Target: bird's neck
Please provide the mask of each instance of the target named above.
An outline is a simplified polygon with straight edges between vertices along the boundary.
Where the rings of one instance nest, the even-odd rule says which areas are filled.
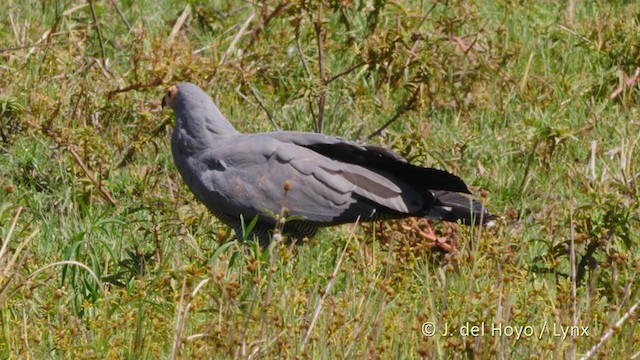
[[[204,107],[200,109],[191,109],[180,116],[176,116],[176,122],[172,138],[172,146],[178,146],[182,153],[189,154],[195,153],[214,146],[217,138],[230,135],[237,134],[237,132],[229,122],[224,117],[215,106],[213,107]]]

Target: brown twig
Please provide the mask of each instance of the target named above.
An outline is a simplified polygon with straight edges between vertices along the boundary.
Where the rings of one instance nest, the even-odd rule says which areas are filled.
[[[323,132],[324,113],[326,98],[326,88],[327,82],[325,76],[324,59],[324,55],[322,35],[322,5],[320,2],[319,9],[319,17],[314,25],[318,49],[318,59],[319,75],[321,82],[321,87],[318,96],[318,116],[316,120],[316,132],[321,133]]]
[[[125,16],[122,12],[120,8],[115,0],[110,0],[111,3],[118,13],[120,17],[123,21],[127,27],[130,32],[132,30],[132,26],[131,25]]]
[[[43,46],[48,47],[50,41],[52,36],[57,30],[61,17],[59,15],[55,20],[50,29],[47,30],[35,44],[36,45],[38,45],[43,42],[45,43]],[[25,58],[29,58],[36,50],[35,46],[30,49]]]
[[[77,153],[76,151],[69,147],[67,149],[71,154],[75,161],[82,169],[85,174],[99,191],[102,195],[104,199],[108,201],[111,205],[116,206],[117,204],[111,195],[96,179]]]
[[[326,84],[328,84],[334,81],[343,76],[347,75],[357,69],[361,67],[370,63],[370,61],[363,61],[359,63],[348,68],[343,71],[338,73],[330,78],[326,80]]]
[[[455,42],[458,47],[469,60],[474,60],[475,58],[474,54],[470,52],[477,42],[478,38],[477,33],[476,35],[471,43],[472,44],[467,44],[462,37],[454,36],[452,38],[453,42]]]
[[[0,290],[0,303],[4,303],[5,296],[10,288],[10,286],[14,281],[17,277],[14,271]],[[31,249],[26,249],[20,259],[18,263],[15,267],[15,269],[22,269],[24,264],[26,260],[30,254]],[[28,243],[31,239],[33,237],[39,232],[36,230],[20,245]],[[22,283],[16,287],[24,286],[24,283]],[[12,293],[15,293],[17,289],[12,289]]]
[[[628,311],[623,314],[618,321],[614,324],[602,335],[597,344],[594,345],[584,356],[579,359],[581,360],[587,360],[591,358],[605,343],[611,336],[620,331],[620,329],[629,318],[633,315],[640,305],[640,301],[638,301],[630,307]]]
[[[121,160],[116,164],[116,168],[120,168],[127,164],[131,159],[135,153],[136,149],[136,145],[148,143],[151,139],[155,137],[162,131],[171,123],[172,119],[168,117],[147,136],[143,140],[139,141],[135,141],[134,144],[129,145],[124,149]]]
[[[226,51],[223,55],[218,65],[223,65],[233,52],[238,41],[244,36],[249,25],[256,15],[253,11],[251,14],[245,21],[240,28],[238,32],[232,40],[231,44],[229,46]]]
[[[245,49],[251,48],[259,38],[263,30],[267,28],[272,19],[282,14],[289,4],[287,1],[282,2],[276,6],[274,10],[267,14],[266,9],[266,2],[267,1],[263,2],[262,24],[257,26],[253,31],[251,35],[251,38]]]
[[[137,90],[142,89],[153,87],[160,85],[163,83],[163,79],[159,77],[154,78],[154,79],[147,83],[141,84],[142,83],[137,83],[127,86],[123,88],[119,88],[111,91],[107,94],[108,99],[110,99],[115,95],[119,93],[126,92],[133,90]]]
[[[527,162],[525,168],[523,177],[519,187],[519,193],[522,193],[527,184],[527,182],[530,170],[538,147],[541,143],[540,139],[536,139],[536,141],[527,159]]]
[[[296,47],[298,54],[304,69],[308,79],[310,79],[312,76],[302,50],[300,42],[300,25],[298,24],[295,29],[295,33]]]
[[[174,360],[178,356],[180,348],[182,344],[182,333],[184,322],[183,315],[184,317],[185,307],[183,307],[183,303],[188,302],[188,296],[186,286],[186,276],[183,276],[183,278],[178,307],[176,308],[175,323],[172,346],[170,355],[169,359]]]
[[[115,206],[118,204],[108,191],[108,190],[103,187],[99,181],[97,181],[93,174],[75,150],[68,145],[64,140],[64,135],[52,128],[53,119],[58,115],[62,102],[58,102],[57,106],[50,117],[46,120],[44,125],[42,125],[26,120],[26,123],[33,128],[38,130],[52,139],[58,146],[66,148],[70,153],[74,159],[74,160],[82,169],[85,174],[93,184],[97,188],[104,199],[108,201],[111,205]]]
[[[88,0],[94,24],[97,34],[100,47],[103,66],[106,71],[107,67],[106,58],[106,53],[104,47],[101,31],[100,27],[95,10],[94,3],[93,5],[93,0]]]
[[[418,99],[421,90],[421,86],[416,86],[416,89],[412,93],[405,103],[398,108],[393,116],[388,120],[379,128],[367,136],[366,139],[369,140],[376,136],[380,135],[383,131],[400,117],[409,111],[415,109],[415,104]]]
[[[624,72],[622,72],[620,81],[620,85],[611,93],[610,98],[612,100],[619,96],[626,88],[630,88],[634,86],[640,79],[640,68],[636,68],[634,75],[630,77]]]
[[[302,48],[300,41],[300,23],[296,23],[295,32],[296,48],[301,62],[306,75],[307,79],[312,79],[312,75],[305,57],[303,53]],[[313,105],[311,98],[307,97],[308,106],[312,117],[313,123],[317,125],[317,118],[314,110]]]
[[[69,41],[62,41],[42,44],[41,41],[36,42],[36,43],[29,45],[20,46],[4,48],[0,49],[0,53],[22,50],[27,49],[32,49],[34,52],[36,47],[37,48],[52,46],[55,47],[61,45],[65,45],[69,44]]]
[[[173,41],[191,13],[191,6],[187,5],[181,14],[176,21],[168,38],[168,42],[172,42]]]
[[[307,97],[308,106],[314,123],[317,124],[317,117],[314,110],[313,103],[311,97]]]
[[[250,85],[247,84],[249,87],[253,96],[260,106],[264,111],[266,114],[268,118],[274,127],[276,131],[280,131],[281,129],[280,128],[275,121],[271,113],[267,107],[264,104],[254,88]]]

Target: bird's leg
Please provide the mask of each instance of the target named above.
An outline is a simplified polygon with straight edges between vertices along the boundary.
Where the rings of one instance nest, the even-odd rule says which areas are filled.
[[[290,236],[289,235],[288,241],[289,245],[289,249],[288,249],[290,253],[292,252],[295,246],[299,241],[298,242],[298,237]]]
[[[421,218],[417,221],[416,218],[412,218],[413,227],[420,236],[430,241],[430,246],[434,246],[438,239],[436,235],[435,232],[426,219]],[[420,228],[420,222],[424,226]]]
[[[449,242],[447,236],[438,237],[429,222],[425,218],[420,218],[417,222],[414,217],[415,226],[417,233],[426,239],[429,240],[428,245],[431,247],[437,247],[442,249],[448,252],[453,251],[453,248]],[[423,228],[417,225],[419,220],[423,224]]]

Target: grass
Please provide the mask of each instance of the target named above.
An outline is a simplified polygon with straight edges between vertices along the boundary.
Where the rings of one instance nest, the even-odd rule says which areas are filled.
[[[0,233],[0,358],[387,358],[638,357],[640,334],[637,324],[640,213],[638,207],[639,88],[637,84],[639,5],[632,2],[496,2],[352,1],[336,2],[146,1],[9,1],[0,11]],[[409,221],[345,226],[327,230],[293,250],[278,242],[266,251],[233,241],[233,234],[198,204],[178,176],[168,149],[173,114],[159,110],[163,89],[180,80],[201,84],[240,131],[315,130],[388,146],[416,163],[443,168],[460,175],[500,218],[495,227],[479,229],[433,225],[449,246],[436,252],[420,234],[427,229]],[[447,324],[454,335],[424,336],[432,322],[440,333]],[[579,332],[565,338],[556,331],[562,326]],[[485,326],[485,333],[472,336],[473,326]]]

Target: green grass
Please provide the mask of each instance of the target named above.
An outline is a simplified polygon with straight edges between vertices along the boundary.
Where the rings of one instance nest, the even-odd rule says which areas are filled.
[[[0,252],[0,358],[421,358],[579,358],[600,342],[595,357],[630,358],[640,353],[637,310],[640,262],[638,194],[640,124],[638,84],[631,80],[640,62],[640,5],[633,2],[562,2],[454,1],[438,3],[419,1],[242,2],[238,1],[10,1],[0,9]],[[363,141],[394,117],[381,136],[370,137],[367,141],[389,147],[416,163],[446,169],[460,175],[500,218],[492,229],[434,227],[454,248],[448,253],[433,251],[409,221],[329,229],[294,250],[278,243],[265,252],[233,242],[233,234],[198,204],[178,176],[168,148],[173,114],[159,110],[164,88],[179,81],[192,81],[202,86],[239,130],[249,133],[276,129],[316,131],[323,107],[323,132]],[[553,326],[588,326],[588,336],[554,337]],[[424,336],[420,329],[428,321],[457,333],[452,336]],[[493,325],[532,330],[533,336],[491,334]],[[483,336],[461,336],[467,324],[486,327]],[[169,35],[188,4],[191,15]],[[625,319],[612,335],[606,334],[621,317]],[[318,28],[323,56],[319,58]]]

